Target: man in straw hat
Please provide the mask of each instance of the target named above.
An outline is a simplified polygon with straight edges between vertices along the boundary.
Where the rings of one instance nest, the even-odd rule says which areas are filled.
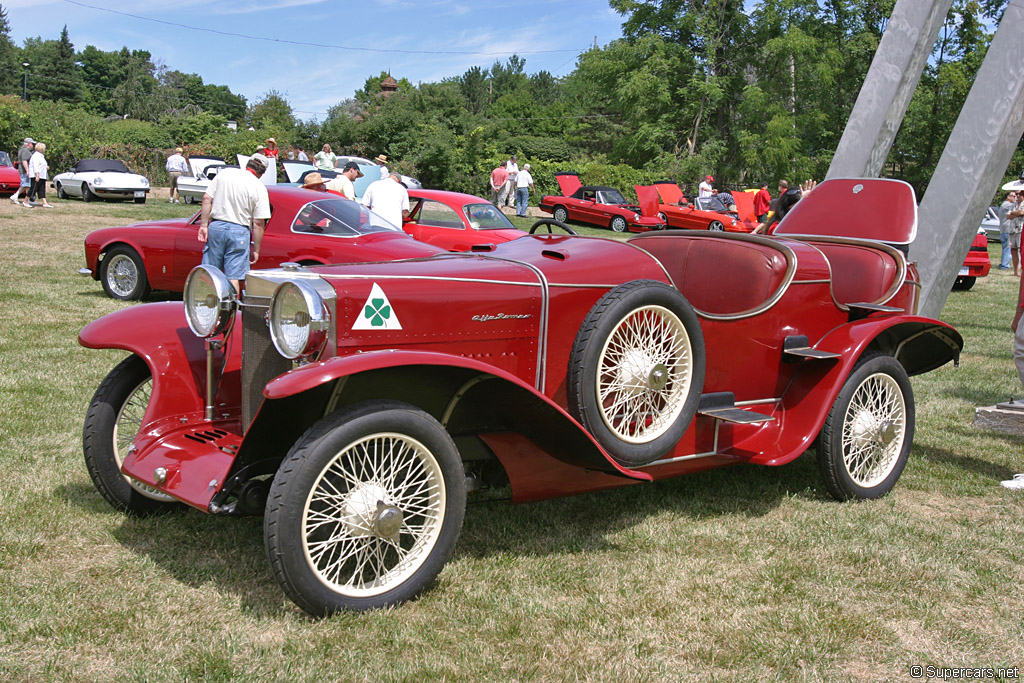
[[[384,179],[388,178],[390,174],[389,170],[386,165],[387,158],[384,154],[380,154],[373,160],[378,164],[380,173],[380,179]]]
[[[165,166],[169,179],[169,203],[180,203],[180,199],[177,187],[178,178],[188,174],[188,165],[182,153],[184,148],[177,147],[172,155],[168,156]]]
[[[319,172],[314,171],[307,174],[301,187],[304,189],[327,193],[326,182]]]

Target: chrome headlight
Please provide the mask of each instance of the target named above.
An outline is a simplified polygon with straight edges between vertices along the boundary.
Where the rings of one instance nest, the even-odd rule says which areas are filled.
[[[207,338],[226,332],[234,318],[236,303],[235,292],[229,280],[219,269],[208,265],[198,265],[191,271],[186,282],[183,297],[188,325],[198,337]]]
[[[634,213],[633,221],[639,221],[641,216],[638,213]]]
[[[330,312],[323,299],[311,284],[300,280],[285,282],[278,286],[272,298],[269,313],[269,321],[271,336],[275,347],[282,356],[291,360],[307,358],[321,352],[328,338],[330,327]]]
[[[98,176],[93,180],[93,185],[94,185],[98,186],[103,184],[103,178]]]
[[[150,184],[147,178],[142,178],[142,183],[141,183],[143,187],[149,187]]]

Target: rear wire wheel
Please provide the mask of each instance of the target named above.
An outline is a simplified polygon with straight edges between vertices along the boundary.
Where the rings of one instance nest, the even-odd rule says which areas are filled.
[[[682,294],[669,285],[651,280],[637,280],[614,287],[598,301],[585,318],[571,350],[567,383],[567,395],[570,411],[617,462],[627,467],[651,463],[672,448],[684,434],[696,412],[703,386],[705,363],[703,337],[697,316]]]

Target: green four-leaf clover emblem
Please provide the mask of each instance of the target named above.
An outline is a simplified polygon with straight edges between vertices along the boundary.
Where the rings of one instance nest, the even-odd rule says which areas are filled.
[[[391,307],[385,304],[386,299],[380,298],[373,298],[365,307],[364,314],[370,321],[371,326],[377,327],[384,326],[386,320],[390,319],[391,315]]]

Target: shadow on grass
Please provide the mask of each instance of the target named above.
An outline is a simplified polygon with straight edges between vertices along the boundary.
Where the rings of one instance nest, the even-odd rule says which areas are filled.
[[[145,303],[175,301],[182,301],[182,292],[158,291],[152,291],[144,300],[137,302],[126,302],[129,303]],[[108,297],[103,288],[102,284],[97,282],[95,289],[84,290],[77,293],[79,296],[93,298],[104,299]]]
[[[967,473],[971,473],[996,482],[1011,478],[1015,472],[1006,466],[987,459],[955,453],[942,449],[921,445],[915,443],[911,457],[920,457],[930,462],[949,465]],[[1019,447],[1021,443],[1021,438],[1006,434],[986,430],[985,437],[989,439],[993,438],[1004,441],[1008,446]],[[968,428],[954,428],[947,430],[964,436],[979,436],[979,430]]]

